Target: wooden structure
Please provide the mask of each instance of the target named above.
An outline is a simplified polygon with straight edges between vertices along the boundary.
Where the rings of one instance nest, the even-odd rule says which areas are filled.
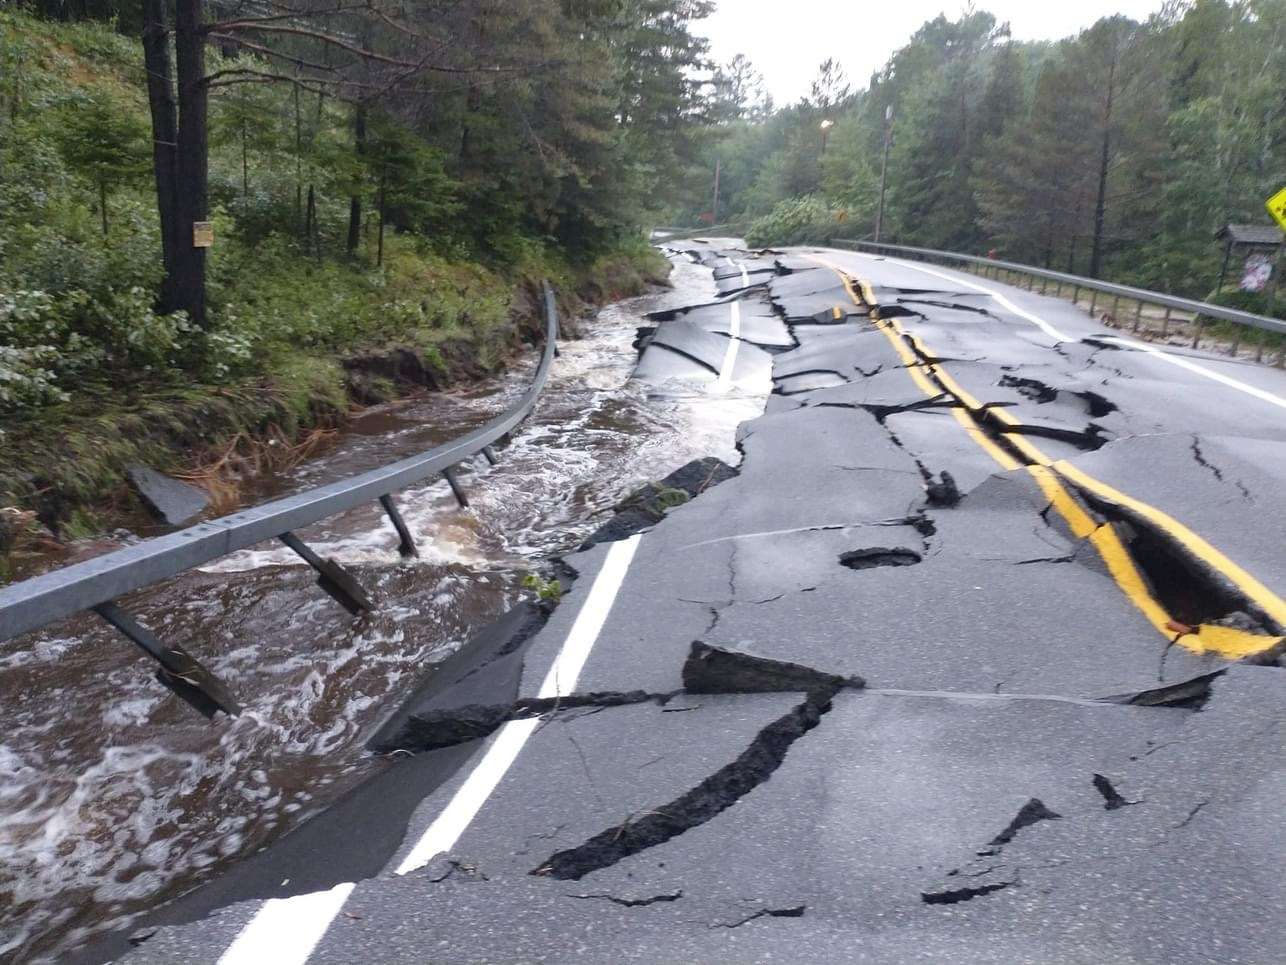
[[[1256,254],[1266,256],[1271,264],[1280,251],[1284,240],[1283,232],[1275,226],[1266,225],[1230,224],[1221,228],[1215,235],[1215,240],[1223,242],[1226,247],[1215,295],[1222,293],[1231,257],[1234,253],[1248,258]]]

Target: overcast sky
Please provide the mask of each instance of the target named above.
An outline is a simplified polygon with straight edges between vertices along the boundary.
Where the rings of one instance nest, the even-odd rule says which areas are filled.
[[[841,61],[854,88],[865,87],[872,72],[881,68],[893,51],[904,45],[923,22],[943,13],[954,19],[966,6],[961,0],[719,0],[715,15],[697,24],[697,31],[710,37],[713,57],[722,64],[739,53],[745,54],[765,77],[769,91],[778,105],[789,104],[806,94],[819,64],[829,56]],[[1141,20],[1161,8],[1162,0],[980,0],[976,7],[993,13],[999,22],[1009,21],[1015,39],[1028,40],[1058,39],[1075,34],[1104,16],[1121,13]]]

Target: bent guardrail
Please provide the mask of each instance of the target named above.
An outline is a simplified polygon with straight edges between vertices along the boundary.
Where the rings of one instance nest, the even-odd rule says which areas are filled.
[[[480,453],[493,464],[497,461],[492,445],[510,433],[531,413],[544,386],[557,351],[558,319],[553,290],[544,284],[545,346],[531,386],[508,411],[480,428],[429,451],[353,477],[155,538],[0,589],[0,642],[82,611],[93,610],[158,662],[158,680],[209,718],[219,709],[234,716],[240,709],[228,689],[183,648],[162,643],[114,602],[123,595],[267,540],[279,539],[318,572],[318,585],[355,615],[375,606],[355,578],[334,561],[319,557],[294,531],[374,500],[380,503],[398,532],[402,555],[417,555],[413,539],[394,502],[393,493],[435,475],[444,476],[461,506],[468,506],[467,497],[452,469]]]
[[[1265,332],[1286,335],[1286,321],[1200,301],[1186,299],[1161,293],[1006,261],[923,248],[845,239],[831,239],[830,244],[839,247],[942,263],[949,267],[961,267],[965,270],[976,269],[978,274],[999,277],[1001,273],[1042,280],[1041,293],[1046,293],[1049,281],[1061,286],[1073,286],[1073,303],[1079,303],[1081,289],[1091,293],[1090,312],[1095,311],[1098,294],[1114,297],[1113,315],[1122,299],[1136,302],[1133,329],[1138,331],[1142,316],[1142,305],[1154,305],[1166,309],[1163,332],[1167,331],[1173,311],[1193,315],[1196,326],[1192,347],[1198,346],[1206,320],[1212,318]],[[1236,353],[1237,345],[1235,341],[1231,352]],[[1257,358],[1262,359],[1262,344]],[[1034,290],[1034,280],[1028,288]],[[1278,363],[1283,359],[1279,352]]]

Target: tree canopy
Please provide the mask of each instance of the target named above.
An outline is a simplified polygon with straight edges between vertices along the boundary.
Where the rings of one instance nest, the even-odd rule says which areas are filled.
[[[1263,201],[1286,182],[1286,0],[1172,0],[1145,22],[1110,16],[1063,42],[1017,42],[991,13],[971,8],[953,20],[942,15],[924,24],[861,89],[849,89],[831,61],[821,65],[809,96],[766,114],[744,104],[717,128],[675,219],[693,219],[708,210],[710,174],[717,159],[722,170],[720,220],[761,219],[785,201],[808,195],[821,202],[809,210],[830,212],[830,235],[870,237],[876,220],[887,111],[893,113],[882,240],[974,253],[994,250],[1009,258],[1201,297],[1213,289],[1221,256],[1212,234],[1227,221],[1267,222]],[[817,129],[824,119],[832,123],[824,140]],[[801,207],[780,214],[797,221]],[[740,75],[754,69],[740,62]]]

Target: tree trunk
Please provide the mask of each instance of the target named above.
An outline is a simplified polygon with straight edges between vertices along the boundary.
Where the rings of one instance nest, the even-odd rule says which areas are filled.
[[[297,82],[294,87],[295,139],[296,181],[295,216],[295,223],[296,233],[300,230],[303,220],[302,151],[302,119],[300,101],[300,89]]]
[[[174,288],[174,271],[178,256],[177,226],[180,219],[178,193],[177,154],[177,113],[168,40],[167,0],[144,0],[144,20],[143,41],[146,81],[152,125],[153,163],[161,236],[164,273],[158,306],[160,313],[168,313],[178,309],[178,298]]]
[[[351,195],[346,251],[351,256],[356,254],[361,237],[362,204],[360,188]],[[364,157],[366,150],[366,104],[360,101],[356,106],[354,120],[355,151],[359,159]]]
[[[242,157],[243,179],[243,199],[248,199],[248,138],[245,118],[243,116],[240,126]]]
[[[385,191],[384,176],[381,174],[378,196],[378,232],[377,255],[377,266],[382,266],[384,246],[385,216]]]
[[[179,115],[177,150],[177,178],[180,219],[175,231],[178,257],[173,270],[177,307],[185,310],[193,323],[201,327],[207,324],[205,294],[206,249],[193,246],[193,224],[208,220],[208,90],[205,77],[205,39],[201,21],[203,0],[177,0],[175,32],[176,65]]]
[[[313,249],[314,255],[319,263],[321,259],[321,254],[319,228],[316,210],[315,185],[310,182],[307,193],[307,206],[306,219],[307,223],[306,234],[307,242]]]
[[[1110,160],[1111,128],[1115,87],[1116,63],[1114,59],[1109,66],[1109,71],[1103,125],[1101,154],[1098,175],[1098,183],[1094,222],[1094,229],[1089,276],[1098,279],[1101,272],[1103,241],[1105,225],[1106,190]]]

